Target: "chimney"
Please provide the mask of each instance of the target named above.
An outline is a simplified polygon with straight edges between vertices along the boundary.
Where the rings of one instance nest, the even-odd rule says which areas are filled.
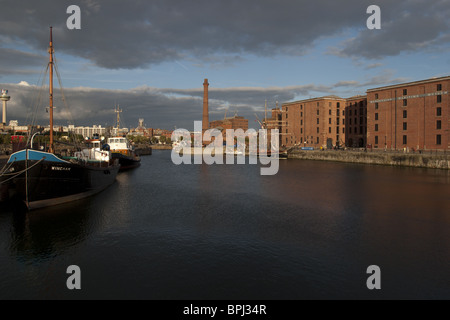
[[[202,134],[207,130],[209,129],[209,119],[208,100],[208,85],[209,87],[208,79],[205,79],[203,84],[204,88],[203,105],[203,110],[202,129]]]

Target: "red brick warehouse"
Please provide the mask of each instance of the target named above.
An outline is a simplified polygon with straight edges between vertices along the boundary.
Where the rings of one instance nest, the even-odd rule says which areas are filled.
[[[371,89],[367,89],[367,144],[375,148],[394,150],[404,149],[413,150],[425,150],[429,149],[450,150],[449,105],[448,92],[450,88],[450,76],[400,84]]]

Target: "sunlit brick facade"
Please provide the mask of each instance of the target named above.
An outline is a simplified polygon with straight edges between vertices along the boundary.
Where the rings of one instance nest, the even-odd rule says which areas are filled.
[[[429,149],[450,150],[449,96],[450,84],[450,77],[443,77],[371,89],[367,90],[367,99],[368,103],[367,112],[367,144],[374,148],[393,150],[405,149],[412,150],[425,150]]]
[[[325,148],[332,148],[336,146],[343,146],[345,143],[345,113],[346,99],[335,96],[326,96],[324,97],[316,98],[286,103],[282,104],[282,117],[281,144],[287,147],[298,146],[304,147]]]

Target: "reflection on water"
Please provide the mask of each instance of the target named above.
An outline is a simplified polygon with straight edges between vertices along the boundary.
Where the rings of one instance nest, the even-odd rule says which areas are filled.
[[[18,260],[37,263],[41,260],[47,260],[63,253],[71,247],[76,245],[85,239],[91,226],[88,220],[93,216],[88,211],[90,199],[74,202],[73,204],[38,210],[27,213],[23,211],[15,211],[11,216],[11,239],[10,248],[11,254],[16,256]]]
[[[259,165],[172,165],[169,152],[155,151],[151,157],[143,157],[141,167],[136,170],[119,174],[116,182],[104,192],[88,199],[63,206],[22,214],[2,211],[0,218],[0,298],[133,298],[156,299],[291,299],[314,298],[449,298],[450,232],[450,171],[291,160],[280,161],[280,170],[276,176],[260,176]],[[83,288],[79,293],[65,289],[66,267],[72,264],[80,265]],[[374,263],[382,269],[382,291],[372,292],[366,289],[366,268]]]

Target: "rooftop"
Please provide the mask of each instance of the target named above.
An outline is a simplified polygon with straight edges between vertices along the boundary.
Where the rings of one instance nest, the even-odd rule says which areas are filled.
[[[408,86],[424,84],[435,82],[443,81],[447,81],[450,80],[450,76],[446,76],[444,77],[435,77],[423,80],[416,81],[403,83],[398,84],[394,85],[380,87],[369,89],[366,91],[369,92],[377,91],[381,90],[397,88]]]

